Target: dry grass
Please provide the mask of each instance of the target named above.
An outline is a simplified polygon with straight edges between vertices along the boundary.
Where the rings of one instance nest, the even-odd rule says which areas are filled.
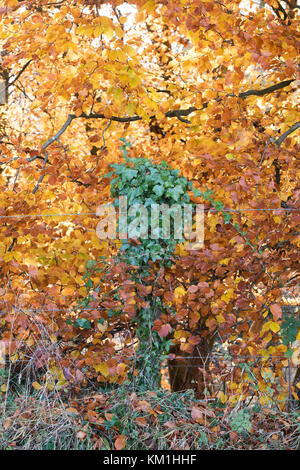
[[[163,390],[140,392],[134,392],[125,386],[106,393],[96,393],[76,398],[63,399],[59,391],[52,390],[50,393],[44,389],[36,390],[25,385],[21,385],[18,390],[12,386],[6,393],[6,398],[0,402],[0,449],[47,450],[114,449],[115,438],[120,434],[127,436],[126,449],[179,450],[185,449],[198,450],[230,449],[251,450],[261,449],[272,450],[276,449],[287,450],[300,448],[300,418],[299,409],[288,412],[255,406],[250,408],[241,404],[234,408],[217,403],[199,401],[193,398],[193,393],[171,393]],[[202,415],[195,414],[195,409],[200,410]]]

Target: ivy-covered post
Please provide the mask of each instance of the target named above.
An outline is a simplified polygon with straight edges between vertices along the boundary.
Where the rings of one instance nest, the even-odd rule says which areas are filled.
[[[179,170],[172,170],[165,161],[156,166],[149,159],[139,158],[128,158],[127,153],[128,142],[123,139],[122,151],[125,159],[124,163],[111,165],[114,170],[114,177],[111,183],[111,195],[114,199],[114,206],[120,210],[120,198],[125,196],[128,209],[125,221],[119,217],[118,226],[119,232],[128,237],[122,239],[122,244],[118,257],[130,266],[134,266],[131,277],[135,283],[144,285],[149,292],[145,298],[148,307],[139,308],[134,319],[136,326],[136,332],[138,343],[135,366],[135,374],[132,378],[139,388],[156,388],[160,386],[161,378],[161,364],[164,355],[168,353],[172,341],[162,338],[153,328],[154,321],[163,313],[164,309],[161,299],[155,296],[155,282],[148,280],[152,264],[158,272],[161,267],[169,267],[172,263],[175,249],[177,244],[184,241],[183,234],[183,220],[181,218],[179,230],[172,221],[168,226],[164,226],[165,222],[163,213],[164,209],[168,217],[174,220],[179,213],[183,214],[185,204],[191,204],[188,192],[190,184],[187,179],[179,175]],[[131,239],[138,240],[138,243],[132,243]]]

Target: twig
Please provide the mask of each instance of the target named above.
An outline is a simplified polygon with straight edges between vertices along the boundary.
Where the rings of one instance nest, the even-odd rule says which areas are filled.
[[[66,121],[61,128],[55,135],[50,138],[43,144],[42,149],[43,151],[55,141],[59,141],[60,136],[62,135],[71,123],[72,121],[76,116],[74,115],[69,115]],[[31,162],[38,158],[41,158],[40,154],[35,156],[27,158],[27,161]]]
[[[35,187],[32,192],[32,194],[35,194],[38,189],[40,184],[43,180],[45,176],[45,173],[41,175]],[[48,160],[48,154],[46,151],[45,154],[44,162],[42,170],[44,170],[47,162]]]
[[[283,134],[276,140],[275,139],[275,142],[273,138],[270,138],[268,142],[266,144],[263,151],[262,156],[259,163],[259,168],[261,167],[264,157],[266,151],[269,145],[273,142],[279,147],[285,139],[287,137],[293,132],[299,128],[300,126],[300,121],[299,121],[293,125]],[[259,183],[257,183],[256,190],[256,199],[258,205],[258,201],[257,199]]]
[[[17,181],[20,170],[20,167],[19,167],[16,172],[13,185],[12,191],[13,191],[15,190],[15,186]]]
[[[111,124],[111,119],[109,122],[102,132],[102,136],[103,144],[101,147],[100,151],[104,150],[106,146],[105,137],[105,133],[110,126]]]
[[[29,65],[32,61],[32,59],[30,59],[22,68],[14,78],[11,82],[8,83],[8,87],[14,84],[25,70]]]

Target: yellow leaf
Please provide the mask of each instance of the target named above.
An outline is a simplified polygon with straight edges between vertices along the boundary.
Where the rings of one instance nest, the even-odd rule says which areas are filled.
[[[234,154],[230,153],[227,153],[225,156],[227,160],[234,160],[236,158]]]
[[[127,55],[131,57],[135,57],[137,54],[136,50],[131,46],[129,45],[125,45],[123,48],[123,50]]]
[[[105,35],[109,40],[113,38],[114,34],[114,29],[110,26],[104,26],[104,33]]]
[[[220,314],[216,316],[216,321],[217,319],[218,323],[224,323],[226,321],[223,315],[221,314]]]
[[[80,351],[76,350],[72,351],[70,352],[72,353],[70,353],[73,359],[77,359],[79,356],[80,355]]]
[[[296,367],[300,365],[300,351],[299,346],[298,349],[297,347],[293,353],[292,358],[292,362],[293,366],[297,366]]]
[[[62,295],[66,296],[70,296],[74,294],[75,289],[71,287],[67,287],[62,290]]]
[[[185,338],[189,337],[190,334],[189,333],[184,331],[185,330],[176,330],[174,334],[174,338],[176,339]]]
[[[42,385],[35,381],[32,383],[33,388],[37,390],[40,390],[42,387]]]
[[[108,365],[105,363],[101,363],[99,364],[95,364],[94,366],[94,370],[95,368],[96,372],[100,372],[104,377],[107,377],[109,374]]]
[[[136,107],[133,103],[131,103],[131,102],[127,104],[126,109],[127,114],[130,116],[134,115]]]
[[[142,8],[143,9],[144,9],[149,12],[152,12],[155,8],[155,0],[148,0],[150,1],[146,2]]]
[[[18,362],[16,361],[20,358],[19,357],[18,353],[11,355],[10,358],[9,358],[12,363]]]
[[[186,294],[186,292],[183,286],[181,286],[177,287],[174,291],[174,296],[175,300],[179,300],[178,299]]]
[[[270,332],[264,337],[264,341],[267,343],[272,340],[272,334]]]
[[[59,390],[65,386],[66,384],[66,380],[62,379],[60,380],[56,383],[55,389],[56,388],[58,390]]]
[[[225,258],[221,260],[220,259],[219,264],[223,266],[223,265],[227,266],[230,260],[230,258]]]
[[[278,323],[274,322],[270,322],[270,326],[269,326],[271,330],[275,333],[279,331],[280,329],[280,325]]]
[[[214,215],[210,216],[210,217],[208,221],[209,227],[210,225],[210,230],[211,232],[215,232],[216,230],[216,226],[218,222],[219,218],[219,216],[217,215]]]
[[[218,391],[217,397],[221,402],[222,403],[224,404],[226,402],[227,398],[227,397],[221,390],[219,393]]]
[[[221,297],[221,300],[225,301],[227,304],[232,298],[233,300],[234,294],[234,290],[233,288],[229,288]]]

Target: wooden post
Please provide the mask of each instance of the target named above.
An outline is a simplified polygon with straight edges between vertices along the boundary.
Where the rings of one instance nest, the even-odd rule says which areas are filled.
[[[8,99],[8,80],[9,78],[8,73],[7,71],[0,68],[0,105],[3,105],[7,103]]]

